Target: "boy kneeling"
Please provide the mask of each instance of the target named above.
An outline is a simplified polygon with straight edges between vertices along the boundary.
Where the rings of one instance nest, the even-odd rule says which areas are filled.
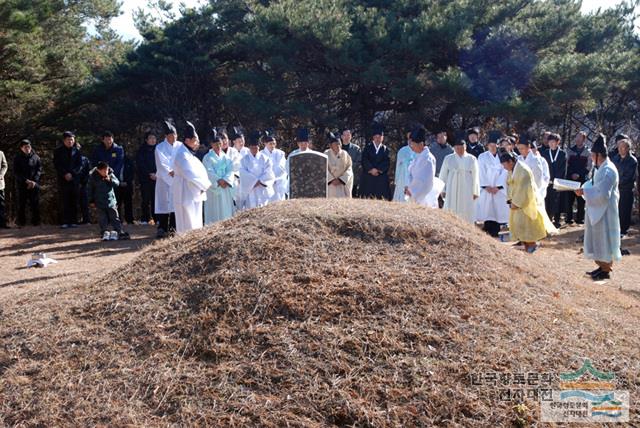
[[[129,234],[123,231],[121,222],[119,217],[115,192],[119,185],[119,182],[106,162],[100,161],[94,169],[90,172],[89,185],[89,201],[92,207],[96,208],[103,241],[123,239],[129,239]],[[109,231],[109,224],[113,230]]]

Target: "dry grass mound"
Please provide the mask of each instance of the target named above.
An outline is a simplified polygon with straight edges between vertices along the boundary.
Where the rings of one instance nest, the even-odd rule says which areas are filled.
[[[600,369],[616,371],[627,390],[638,393],[637,332],[632,326],[608,325],[591,318],[588,309],[570,306],[562,296],[575,286],[537,266],[535,259],[498,243],[445,212],[383,202],[302,200],[292,201],[249,212],[210,228],[153,245],[121,271],[78,288],[18,302],[3,302],[0,317],[0,422],[9,425],[112,425],[305,426],[509,426],[537,419],[537,402],[527,398],[516,411],[511,403],[497,401],[488,390],[472,386],[469,375],[476,372],[556,372],[578,367],[578,358],[591,355]]]

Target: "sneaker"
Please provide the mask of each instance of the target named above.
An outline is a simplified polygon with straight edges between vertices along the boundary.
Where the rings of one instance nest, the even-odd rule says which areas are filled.
[[[61,229],[65,229],[69,228],[69,225],[67,224],[62,224],[61,227]]]
[[[109,240],[114,241],[118,240],[118,232],[115,231],[111,231],[110,234]]]
[[[122,232],[118,235],[118,239],[121,240],[129,240],[130,238],[130,237],[129,233],[125,232]]]
[[[110,232],[108,231],[104,231],[102,238],[102,241],[106,241],[110,240]]]

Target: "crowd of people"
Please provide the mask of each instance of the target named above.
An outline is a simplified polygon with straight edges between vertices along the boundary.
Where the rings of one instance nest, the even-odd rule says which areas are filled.
[[[534,252],[542,239],[565,224],[586,224],[585,254],[598,262],[598,269],[590,274],[596,278],[607,276],[619,253],[619,241],[629,230],[634,200],[634,188],[638,175],[638,162],[631,152],[631,139],[623,134],[616,136],[614,150],[608,151],[604,137],[599,135],[588,149],[586,132],[579,132],[574,143],[563,150],[559,134],[545,132],[539,142],[529,134],[518,135],[489,130],[483,145],[480,128],[471,128],[449,143],[447,130],[436,131],[434,143],[427,144],[428,133],[423,126],[416,126],[406,133],[406,144],[396,154],[394,190],[389,177],[391,150],[384,144],[385,133],[382,124],[373,123],[370,139],[363,148],[354,143],[351,129],[327,134],[327,198],[355,197],[410,202],[451,211],[465,221],[479,224],[491,236],[498,237],[507,227],[512,239],[520,241],[528,252]],[[212,129],[202,141],[193,124],[187,122],[182,142],[174,125],[166,120],[161,143],[153,132],[147,132],[134,160],[115,142],[112,132],[104,132],[91,157],[85,157],[72,132],[63,132],[61,145],[55,149],[53,158],[61,207],[62,229],[90,222],[90,206],[97,214],[103,240],[129,239],[121,224],[134,222],[133,198],[134,180],[138,183],[141,197],[140,224],[156,224],[158,238],[188,231],[232,217],[236,212],[287,199],[289,195],[289,159],[294,155],[313,150],[308,128],[298,129],[296,141],[299,147],[287,156],[278,148],[275,135],[270,132],[253,132],[246,136],[242,128]],[[33,225],[40,223],[39,198],[42,163],[28,140],[22,140],[13,163],[18,208],[16,223],[25,226],[28,207]],[[7,227],[4,212],[4,177],[8,166],[4,154],[0,152],[0,226]],[[582,185],[576,192],[557,191],[554,179],[569,179]]]

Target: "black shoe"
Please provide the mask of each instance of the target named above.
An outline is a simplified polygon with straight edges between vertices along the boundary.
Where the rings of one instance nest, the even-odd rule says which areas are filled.
[[[165,231],[163,229],[159,228],[157,231],[156,239],[162,239],[166,237],[167,236]]]
[[[554,222],[553,225],[558,229],[562,228],[561,227],[561,224],[558,222]]]
[[[598,268],[594,270],[589,272],[585,272],[587,276],[589,276],[593,277],[601,273],[602,271],[602,270],[599,266]]]
[[[591,277],[595,281],[600,281],[610,279],[610,274],[611,273],[602,271],[598,274]]]
[[[574,221],[572,220],[566,220],[566,224],[569,225],[573,225],[574,223]]]
[[[130,238],[130,237],[129,233],[125,232],[121,232],[118,237],[119,240],[129,240]]]
[[[581,225],[585,224],[584,223],[584,221],[580,220],[576,221],[576,224]]]

